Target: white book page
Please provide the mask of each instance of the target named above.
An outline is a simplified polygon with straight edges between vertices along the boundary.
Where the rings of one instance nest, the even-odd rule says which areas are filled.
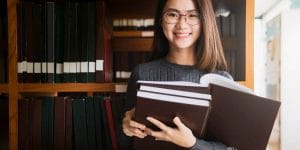
[[[203,99],[197,99],[184,97],[168,95],[156,93],[142,91],[138,91],[137,94],[138,97],[141,97],[150,99],[159,101],[163,101],[177,103],[186,104],[202,106],[209,106],[210,102],[210,101]]]
[[[209,87],[206,85],[204,85],[196,83],[191,82],[179,81],[148,81],[141,80],[137,81],[137,83],[141,83],[152,84],[167,85],[175,85],[182,86],[197,87]]]
[[[248,88],[234,81],[223,76],[216,74],[210,73],[202,76],[200,80],[201,85],[206,86],[208,86],[210,84],[214,84],[229,88],[234,90],[241,91],[247,93],[254,94],[251,89]]]
[[[141,85],[140,88],[141,91],[146,91],[159,93],[166,94],[170,94],[174,95],[187,97],[196,98],[211,100],[211,95],[209,94],[205,94],[201,93],[193,92],[178,90],[163,88],[149,86],[143,85]]]

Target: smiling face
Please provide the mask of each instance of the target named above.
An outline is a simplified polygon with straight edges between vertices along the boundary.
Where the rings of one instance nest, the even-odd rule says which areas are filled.
[[[196,42],[200,35],[200,31],[201,25],[200,23],[197,24],[193,23],[192,19],[200,16],[197,16],[197,9],[194,4],[193,0],[168,0],[164,8],[163,12],[162,27],[165,35],[169,42],[170,50],[175,49],[187,49],[194,50],[196,46]],[[179,13],[179,19],[177,23],[175,23],[171,21],[166,19],[166,16],[173,17],[177,16],[175,15]]]

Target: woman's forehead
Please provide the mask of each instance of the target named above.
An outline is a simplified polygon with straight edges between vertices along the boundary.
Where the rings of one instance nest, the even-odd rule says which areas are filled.
[[[179,11],[182,12],[188,11],[191,10],[195,10],[196,8],[195,4],[194,4],[193,0],[167,0],[166,4],[164,8],[164,10],[170,9],[174,9]]]

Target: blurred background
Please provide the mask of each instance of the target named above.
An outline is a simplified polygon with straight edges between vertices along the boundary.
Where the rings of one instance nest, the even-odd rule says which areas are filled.
[[[300,32],[300,0],[255,0],[255,12],[254,53],[254,91],[259,95],[274,99],[278,99],[282,102],[281,109],[272,133],[268,150],[299,150],[300,148],[300,101],[298,93],[300,89],[299,85],[300,83],[300,72],[299,68],[300,64],[300,48],[299,44]]]

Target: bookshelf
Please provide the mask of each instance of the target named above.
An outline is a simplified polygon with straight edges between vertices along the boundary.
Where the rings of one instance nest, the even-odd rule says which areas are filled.
[[[17,70],[18,51],[17,50],[17,4],[20,0],[7,0],[8,33],[8,75],[9,79],[7,84],[0,84],[0,92],[4,93],[8,93],[9,99],[9,150],[18,150],[18,98],[21,93],[33,93],[56,92],[86,92],[90,93],[95,92],[111,92],[124,91],[125,83],[72,83],[50,84],[32,84],[18,83]],[[109,6],[110,10],[115,10],[110,13],[111,18],[118,17],[138,18],[141,17],[145,18],[152,17],[155,9],[155,1],[146,1],[130,0],[126,1],[120,0],[110,1]],[[245,38],[245,80],[238,82],[248,87],[253,88],[253,36],[254,28],[253,30],[254,18],[254,1],[250,0],[246,0],[246,16],[245,29],[246,27]],[[114,33],[116,37],[122,37],[122,39],[117,39],[113,38],[112,43],[112,47],[113,51],[140,51],[145,52],[150,51],[153,39],[150,37],[143,37],[143,31],[123,31],[118,33]],[[224,39],[225,47],[234,47],[237,42],[235,38],[228,38]]]

